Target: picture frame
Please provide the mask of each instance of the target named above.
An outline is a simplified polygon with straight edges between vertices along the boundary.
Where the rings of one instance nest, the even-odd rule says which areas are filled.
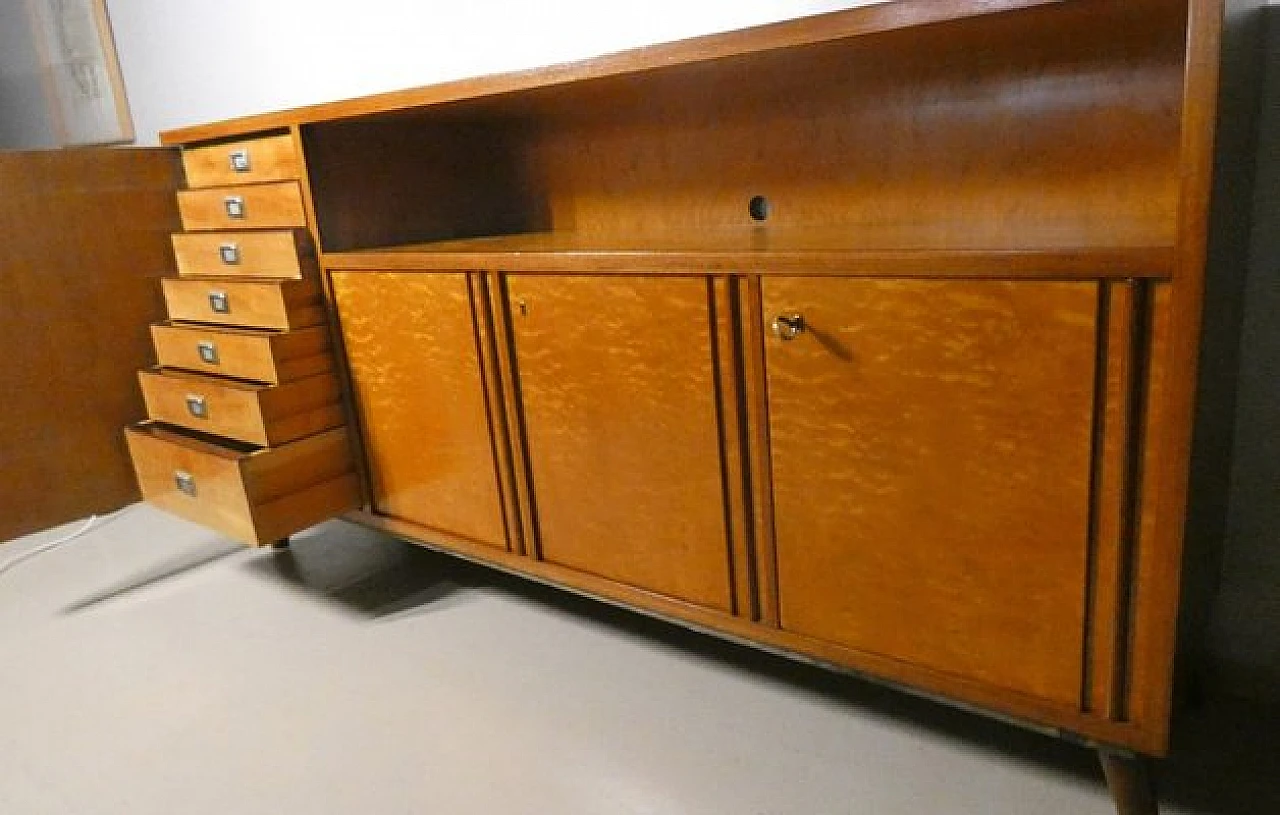
[[[45,94],[54,130],[62,146],[106,145],[133,142],[135,134],[112,32],[104,0],[26,0],[27,9],[41,65]]]

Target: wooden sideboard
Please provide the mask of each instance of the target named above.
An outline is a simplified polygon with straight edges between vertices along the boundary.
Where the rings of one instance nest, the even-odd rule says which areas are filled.
[[[183,233],[174,236],[179,276],[164,285],[171,321],[154,329],[161,368],[142,374],[151,420],[128,432],[147,498],[251,543],[269,543],[337,514],[482,563],[980,710],[1098,747],[1122,812],[1155,810],[1139,757],[1167,751],[1179,634],[1192,643],[1210,571],[1225,470],[1221,409],[1231,401],[1232,342],[1247,202],[1255,4],[1202,0],[903,0],[538,70],[465,81],[183,129],[163,138],[184,148]]]

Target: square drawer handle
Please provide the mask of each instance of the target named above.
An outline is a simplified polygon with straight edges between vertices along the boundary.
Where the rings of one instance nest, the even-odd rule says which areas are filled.
[[[229,314],[231,310],[230,307],[228,294],[224,291],[210,291],[208,295],[208,300],[211,310],[216,313],[223,314]]]
[[[243,196],[226,196],[224,199],[224,206],[227,217],[233,219],[242,219],[246,217],[245,204]]]
[[[238,173],[248,173],[251,169],[251,163],[248,149],[238,149],[228,153],[229,164],[232,171]]]
[[[241,254],[240,249],[237,243],[224,243],[219,246],[219,255],[222,263],[226,265],[238,265],[241,261]]]
[[[178,490],[189,497],[197,497],[198,490],[194,476],[189,472],[182,470],[175,470],[173,475],[175,484]]]
[[[203,363],[217,366],[220,362],[216,344],[210,341],[199,341],[197,345],[198,354]]]
[[[202,396],[194,394],[188,394],[184,397],[189,414],[195,418],[206,419],[209,417],[206,399]]]

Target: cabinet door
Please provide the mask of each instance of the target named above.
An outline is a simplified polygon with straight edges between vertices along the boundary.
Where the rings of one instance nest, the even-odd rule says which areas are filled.
[[[376,512],[498,547],[507,547],[496,462],[467,275],[456,273],[333,272],[332,279],[353,386]]]
[[[674,597],[727,611],[730,607],[729,555],[719,439],[709,280],[702,278],[668,278],[511,275],[508,279],[508,294],[542,559]]]
[[[805,329],[789,341],[767,330],[766,359],[780,613],[784,629],[1057,702],[1078,704],[1081,682],[1098,300],[1098,285],[1089,282],[909,281],[767,278],[763,283],[766,330],[777,315],[802,314]]]

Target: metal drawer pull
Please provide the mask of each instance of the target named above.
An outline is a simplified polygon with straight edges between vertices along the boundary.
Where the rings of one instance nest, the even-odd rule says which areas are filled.
[[[241,261],[240,249],[237,243],[224,243],[219,246],[219,255],[222,263],[228,265],[238,265]]]
[[[227,314],[231,312],[228,294],[224,291],[210,291],[208,295],[208,300],[211,310],[216,313],[223,314]]]
[[[197,497],[197,488],[194,476],[189,472],[182,470],[174,470],[174,481],[178,490],[189,497]]]
[[[771,329],[777,337],[785,341],[794,340],[807,329],[804,317],[798,313],[777,315],[771,324]]]
[[[245,173],[251,171],[251,164],[248,149],[237,149],[228,154],[229,163],[232,171],[238,173]]]
[[[199,341],[197,345],[198,354],[202,362],[212,365],[216,365],[220,363],[218,352],[215,343],[208,341]]]
[[[194,418],[208,419],[208,407],[205,398],[202,396],[192,394],[188,394],[185,398],[188,411]]]
[[[233,219],[241,219],[245,218],[245,204],[243,196],[226,196],[224,199],[224,206],[227,217]]]

